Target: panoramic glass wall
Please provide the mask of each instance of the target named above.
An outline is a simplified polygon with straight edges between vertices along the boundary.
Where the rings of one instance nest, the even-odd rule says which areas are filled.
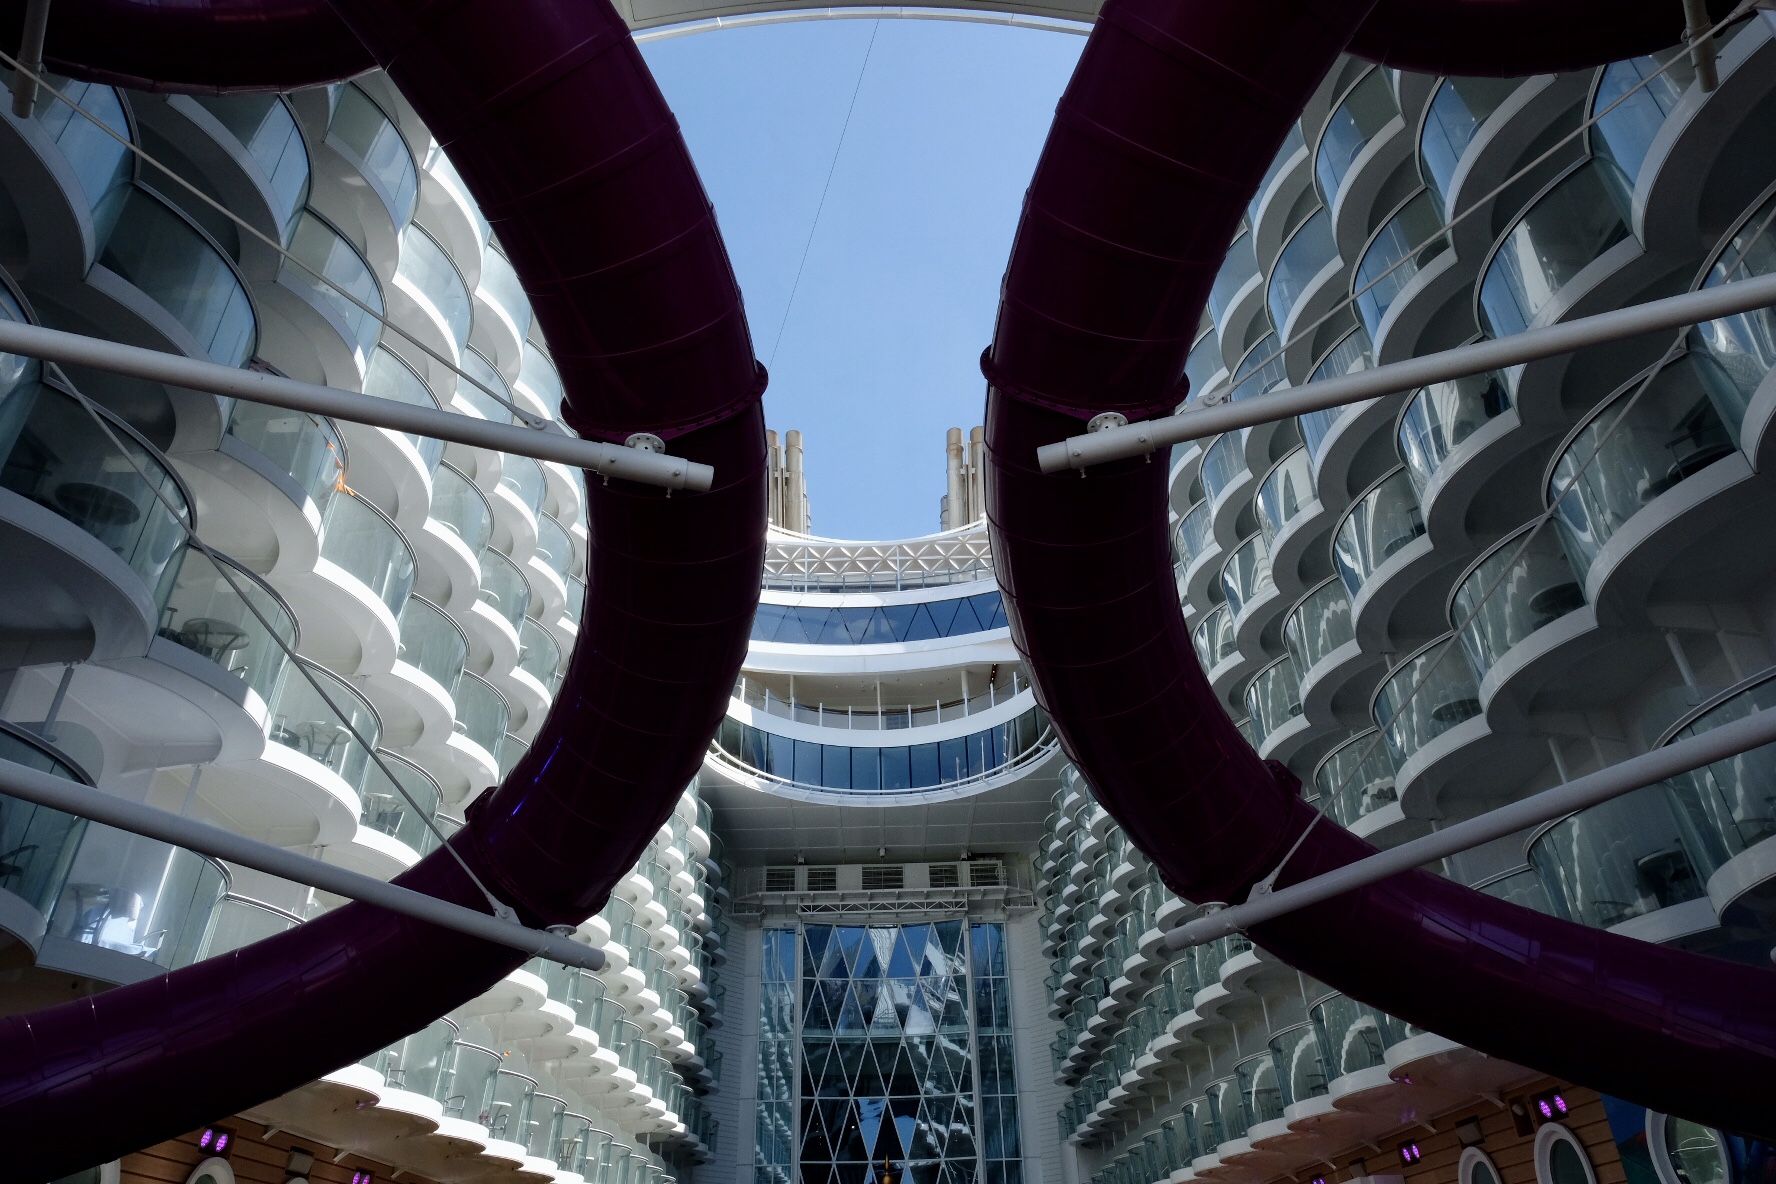
[[[1016,1086],[1002,925],[954,920],[915,924],[823,925],[765,931],[755,1184],[977,1184],[1022,1184]]]

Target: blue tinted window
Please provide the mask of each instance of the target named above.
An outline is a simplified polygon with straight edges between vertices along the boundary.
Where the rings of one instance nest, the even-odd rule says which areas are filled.
[[[874,607],[805,607],[760,603],[751,632],[752,640],[796,644],[876,644],[923,641],[1000,628],[1006,625],[1005,607],[999,592],[992,592],[931,602]]]

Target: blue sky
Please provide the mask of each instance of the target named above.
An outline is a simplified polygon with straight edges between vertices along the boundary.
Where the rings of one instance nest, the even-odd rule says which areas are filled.
[[[944,430],[979,423],[985,389],[977,361],[991,334],[998,290],[1023,194],[1061,92],[1084,41],[1069,34],[954,22],[892,19],[807,21],[709,32],[649,43],[643,51],[676,113],[712,198],[744,292],[754,340],[772,375],[765,402],[770,426],[804,431],[815,531],[850,538],[902,537],[935,531],[943,483]],[[781,342],[770,356],[873,28],[876,35],[850,124]]]

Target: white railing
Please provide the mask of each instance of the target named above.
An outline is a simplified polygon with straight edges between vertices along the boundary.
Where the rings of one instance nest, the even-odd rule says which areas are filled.
[[[732,698],[756,711],[792,721],[845,730],[877,731],[902,730],[961,719],[984,712],[1007,702],[1030,688],[1015,669],[1006,688],[990,684],[985,692],[968,697],[947,701],[882,708],[829,706],[820,702],[811,704],[782,696],[743,677],[737,682]]]

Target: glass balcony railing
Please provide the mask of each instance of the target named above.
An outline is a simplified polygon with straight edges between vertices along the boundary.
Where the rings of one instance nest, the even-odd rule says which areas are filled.
[[[1298,447],[1288,453],[1273,467],[1260,484],[1253,503],[1261,528],[1268,542],[1273,542],[1300,510],[1317,497],[1313,483],[1311,462],[1305,447]]]
[[[1322,1000],[1309,1011],[1321,1045],[1321,1057],[1327,1068],[1327,1076],[1333,1079],[1384,1065],[1385,1050],[1403,1038],[1397,1021],[1376,1009],[1340,994]]]
[[[487,604],[516,631],[520,628],[528,608],[530,597],[529,585],[522,573],[511,560],[497,550],[487,549],[481,554],[481,578],[478,600]]]
[[[1766,745],[1673,779],[1669,784],[1687,838],[1684,845],[1706,878],[1734,857],[1776,835],[1776,745]],[[1728,696],[1679,729],[1671,739],[1687,738],[1776,706],[1776,681],[1765,680]]]
[[[576,566],[573,544],[568,532],[552,517],[544,513],[538,515],[538,538],[534,556],[546,568],[566,580]]]
[[[1201,1156],[1212,1156],[1217,1153],[1221,1137],[1214,1117],[1214,1113],[1206,1095],[1186,1105],[1185,1111],[1192,1116],[1195,1126],[1195,1137],[1193,1141]]]
[[[1647,56],[1611,63],[1603,68],[1593,95],[1591,114],[1595,121],[1590,132],[1591,149],[1613,163],[1632,188],[1653,141],[1667,117],[1696,78],[1692,62],[1686,55]],[[1674,58],[1668,63],[1662,60],[1665,56]]]
[[[1595,927],[1606,927],[1705,895],[1705,880],[1685,841],[1686,835],[1671,793],[1665,785],[1654,785],[1597,805],[1547,826],[1528,843],[1528,859],[1542,881],[1554,915]]]
[[[443,463],[434,472],[430,518],[460,539],[471,555],[480,556],[492,536],[492,511],[484,493],[450,463]]]
[[[1233,1076],[1210,1084],[1205,1094],[1214,1125],[1217,1145],[1246,1138],[1248,1131],[1248,1125],[1240,1096],[1238,1079]]]
[[[89,822],[83,818],[0,794],[0,889],[21,898],[39,914],[47,917],[67,882],[69,870]],[[0,763],[15,765],[85,784],[91,781],[49,744],[22,727],[0,722]]]
[[[1354,328],[1321,359],[1310,376],[1310,382],[1342,376],[1368,367],[1371,363],[1371,342],[1365,330],[1359,326]],[[1304,443],[1316,464],[1320,460],[1333,428],[1340,418],[1370,404],[1365,402],[1315,411],[1297,417],[1297,424]]]
[[[128,191],[98,261],[148,295],[189,333],[200,353],[207,359],[229,367],[240,367],[253,355],[257,342],[256,315],[245,284],[221,249],[181,213],[154,192],[137,184]]]
[[[288,475],[317,507],[326,507],[344,480],[346,449],[331,419],[248,401],[235,401],[229,409],[224,433],[252,449],[278,470]]]
[[[1211,505],[1223,496],[1239,477],[1247,471],[1243,451],[1243,435],[1239,432],[1231,432],[1217,437],[1206,449],[1202,463],[1200,478],[1207,500]]]
[[[1402,414],[1397,435],[1399,450],[1416,491],[1422,496],[1445,461],[1457,447],[1482,426],[1511,408],[1510,393],[1501,375],[1489,372],[1425,386],[1416,392]]]
[[[1520,84],[1518,79],[1449,77],[1439,84],[1428,107],[1421,130],[1418,149],[1421,175],[1435,198],[1440,217],[1446,210],[1456,171],[1464,154],[1485,122]]]
[[[1193,641],[1200,661],[1205,671],[1213,669],[1218,663],[1237,652],[1236,636],[1232,624],[1232,619],[1225,604],[1216,606],[1193,630]]]
[[[48,935],[119,952],[170,969],[186,966],[200,958],[206,936],[229,886],[228,874],[217,861],[188,850],[95,823],[87,823],[49,918]]]
[[[1010,721],[968,735],[924,744],[869,747],[821,743],[792,739],[725,717],[713,744],[719,754],[771,782],[833,791],[871,794],[915,791],[982,780],[1011,766],[1046,747],[1052,736],[1041,708],[1032,708]]]
[[[1247,208],[1247,220],[1256,223],[1263,197],[1297,151],[1305,147],[1305,141],[1299,122],[1291,125],[1284,140],[1266,172]]]
[[[1205,498],[1188,509],[1179,522],[1176,534],[1177,548],[1186,566],[1207,551],[1212,541],[1212,518],[1209,501]]]
[[[1399,117],[1399,108],[1383,71],[1372,67],[1347,91],[1329,118],[1315,149],[1315,175],[1321,197],[1327,206],[1335,204],[1339,189],[1358,155],[1385,129],[1389,121]]]
[[[1611,162],[1592,157],[1575,166],[1536,197],[1498,243],[1484,267],[1478,289],[1478,320],[1488,335],[1498,339],[1525,330],[1536,321],[1568,282],[1607,250],[1630,235],[1625,184]]]
[[[566,581],[567,595],[564,604],[563,615],[577,631],[582,619],[587,592],[585,581],[577,577],[569,576]]]
[[[453,1043],[450,1072],[440,1076],[438,1086],[445,1116],[462,1119],[488,1128],[494,1120],[494,1098],[495,1082],[502,1060],[501,1054],[493,1046],[493,1038],[477,1025],[458,1033]]]
[[[1698,365],[1720,372],[1704,385],[1724,420],[1738,436],[1748,402],[1776,362],[1776,309],[1762,308],[1698,324],[1689,331],[1689,348]],[[1718,250],[1703,276],[1702,287],[1776,273],[1776,237],[1768,229],[1776,219],[1776,195],[1749,213]]]
[[[230,892],[220,902],[212,925],[203,946],[201,956],[207,958],[224,954],[287,931],[302,923],[302,918],[295,912]]]
[[[1311,1020],[1274,1034],[1267,1044],[1279,1090],[1281,1106],[1285,1108],[1328,1093],[1328,1082],[1316,1029]]]
[[[1360,819],[1397,800],[1393,768],[1386,745],[1377,742],[1377,730],[1371,729],[1359,733],[1328,754],[1315,769],[1313,779],[1321,810],[1342,826],[1351,827]]]
[[[467,186],[454,165],[440,147],[434,142],[427,155],[424,165],[426,171],[446,189],[471,217],[476,228],[478,245],[484,248],[491,240],[491,227],[478,205],[470,195]]]
[[[1185,373],[1188,383],[1189,401],[1194,401],[1208,389],[1210,381],[1223,367],[1223,362],[1218,333],[1211,327],[1194,345],[1186,358]]]
[[[506,700],[491,684],[473,673],[465,672],[462,676],[455,696],[457,711],[457,730],[492,756],[496,756],[507,729],[509,710]]]
[[[1537,531],[1529,534],[1519,531],[1494,546],[1457,585],[1452,601],[1452,614],[1465,653],[1476,675],[1481,679],[1508,650],[1538,630],[1584,605],[1585,596],[1566,554],[1553,532]]]
[[[185,549],[163,611],[158,635],[190,650],[237,676],[267,704],[276,699],[299,635],[293,610],[257,575],[225,557],[219,563],[198,550]]]
[[[466,664],[469,648],[466,635],[454,621],[429,601],[413,594],[403,607],[399,621],[400,629],[398,652],[401,659],[430,677],[452,696]]]
[[[546,482],[540,464],[532,458],[508,454],[504,459],[499,484],[511,492],[517,500],[534,514],[540,513],[546,490]]]
[[[1204,988],[1218,984],[1222,970],[1230,960],[1254,949],[1252,942],[1242,934],[1232,934],[1198,947],[1196,951],[1196,971],[1199,983]]]
[[[380,284],[359,251],[327,221],[311,211],[304,211],[296,223],[289,247],[290,255],[280,268],[279,282],[304,296],[315,307],[331,314],[340,324],[346,344],[352,348],[360,370],[365,367],[382,334],[381,316],[385,307]]]
[[[1688,352],[1664,366],[1640,394],[1644,380],[1633,380],[1594,413],[1569,439],[1555,461],[1547,489],[1561,543],[1582,578],[1606,543],[1646,504],[1736,450],[1733,435],[1710,396],[1711,387],[1722,382],[1721,371]]]
[[[431,828],[441,797],[440,787],[423,769],[404,758],[380,749],[378,755],[389,770],[387,774],[374,761],[370,764],[361,798],[360,822],[364,827],[396,839],[422,857],[437,847],[437,838]]]
[[[1283,1084],[1276,1063],[1268,1048],[1264,1052],[1237,1062],[1235,1068],[1242,1105],[1248,1126],[1281,1120],[1286,1102]]]
[[[43,77],[67,98],[65,102],[44,93],[36,105],[33,119],[40,130],[56,145],[72,170],[92,216],[96,242],[104,243],[132,186],[135,159],[128,145],[135,141],[134,130],[117,89],[102,84],[77,81],[47,72]],[[10,89],[14,75],[12,70],[0,66],[0,82]]]
[[[1379,334],[1381,325],[1398,295],[1424,267],[1450,247],[1441,229],[1442,221],[1436,205],[1428,190],[1420,190],[1391,215],[1366,245],[1352,277],[1352,290],[1358,314],[1371,339]]]
[[[1523,867],[1475,884],[1475,889],[1487,895],[1545,914],[1552,914],[1553,910],[1541,878],[1534,868]]]
[[[764,714],[827,728],[869,731],[903,730],[962,719],[991,710],[1030,688],[1015,668],[1010,675],[969,696],[918,704],[851,706],[808,703],[786,697],[767,686],[743,677],[737,683],[732,697]]]
[[[1286,655],[1259,671],[1247,689],[1245,699],[1249,717],[1261,743],[1291,720],[1302,714],[1300,679],[1292,659]]]
[[[440,319],[441,324],[459,351],[466,345],[471,325],[473,309],[469,292],[460,272],[432,236],[418,225],[409,225],[402,233],[396,276],[406,280],[412,290],[429,303]]]
[[[519,340],[523,341],[530,329],[532,318],[532,309],[521,283],[511,264],[495,244],[491,244],[482,254],[480,279],[477,294],[506,314],[514,324]]]
[[[379,1073],[388,1087],[444,1101],[450,1097],[458,1035],[457,1025],[448,1019],[438,1019],[420,1031],[364,1059],[363,1064]]]
[[[1267,545],[1262,534],[1254,534],[1239,545],[1230,556],[1222,570],[1221,581],[1228,610],[1234,620],[1256,599],[1274,586]]]
[[[520,651],[517,667],[529,674],[552,695],[559,685],[562,653],[559,644],[551,633],[531,618],[525,616],[520,625]]]
[[[431,410],[438,409],[438,404],[424,380],[406,363],[387,350],[378,348],[371,354],[364,384],[364,394]],[[405,439],[415,448],[428,472],[435,472],[443,458],[446,442],[438,438],[403,432]]]
[[[364,498],[347,489],[331,500],[323,517],[320,556],[357,579],[398,618],[412,587],[416,569],[414,551],[401,531],[387,515]]]
[[[1397,769],[1425,745],[1452,728],[1480,714],[1479,692],[1468,664],[1448,652],[1455,639],[1451,636],[1431,644],[1401,663],[1380,686],[1371,711]]]
[[[1411,481],[1404,467],[1399,467],[1383,478],[1357,499],[1338,526],[1333,545],[1334,564],[1353,604],[1365,584],[1386,561],[1426,531]]]
[[[305,204],[309,190],[311,169],[306,144],[286,99],[274,94],[201,95],[195,99],[239,142],[258,169],[272,203],[272,211],[286,243],[295,218]]]
[[[406,226],[413,216],[418,194],[417,169],[411,152],[397,127],[378,104],[358,86],[348,83],[338,90],[326,140],[357,167],[370,182],[390,214],[396,229]]]
[[[1286,381],[1286,367],[1277,335],[1273,332],[1266,334],[1245,353],[1233,372],[1231,399],[1236,402],[1269,392]]]
[[[1217,325],[1226,323],[1226,315],[1234,297],[1259,272],[1250,231],[1242,231],[1231,245],[1213,284],[1208,300],[1209,313]]]
[[[555,418],[559,419],[564,392],[558,370],[548,356],[527,339],[523,344],[523,358],[517,384],[518,388],[529,393]]]
[[[457,397],[469,405],[480,417],[495,423],[513,423],[513,412],[507,404],[512,400],[512,392],[503,377],[491,363],[471,346],[463,351],[460,365],[463,373],[458,379],[456,387]]]
[[[1235,726],[1249,746],[1256,749],[1258,741],[1254,728],[1249,718],[1235,721]]]
[[[1332,577],[1319,584],[1292,609],[1284,624],[1284,641],[1297,669],[1304,676],[1334,651],[1354,639],[1349,598],[1341,581]]]
[[[35,367],[24,367],[19,380],[0,405],[0,486],[57,514],[102,543],[142,578],[156,603],[164,603],[176,573],[187,524],[191,521],[190,499],[168,463],[130,427],[100,408],[96,419],[74,397],[55,386],[29,377]]]
[[[491,1139],[520,1144],[528,1143],[531,1133],[533,1100],[537,1090],[537,1081],[527,1074],[512,1068],[509,1062],[497,1070],[490,1113],[486,1125]]]
[[[272,705],[267,738],[323,764],[339,775],[355,792],[362,789],[370,762],[368,749],[352,737],[353,728],[373,748],[381,739],[381,720],[369,702],[344,680],[317,664],[299,659],[303,668],[320,682],[325,698],[298,669],[289,671]]]
[[[1266,297],[1273,325],[1279,333],[1287,328],[1291,311],[1310,284],[1338,255],[1330,218],[1325,207],[1315,211],[1286,241],[1270,274]]]

